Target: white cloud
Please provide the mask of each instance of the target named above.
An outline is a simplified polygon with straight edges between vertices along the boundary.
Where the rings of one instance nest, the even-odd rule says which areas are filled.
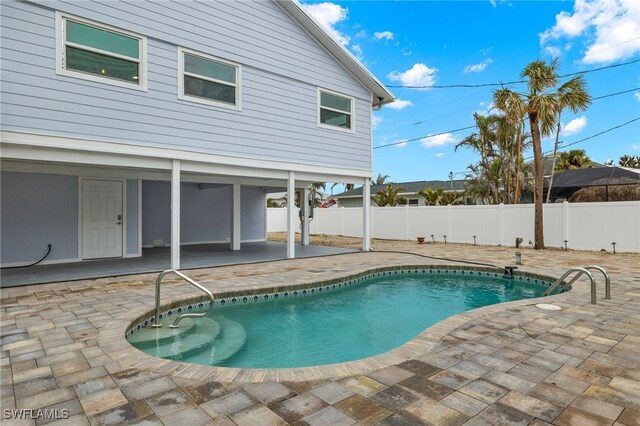
[[[640,92],[635,92],[634,94],[634,98],[639,102],[640,102]]]
[[[372,114],[371,119],[371,123],[373,128],[375,129],[383,120],[383,118],[375,114]]]
[[[312,4],[302,4],[301,6],[307,10],[325,29],[332,36],[341,44],[345,46],[349,44],[350,38],[335,28],[335,25],[347,19],[348,9],[336,4],[328,2]]]
[[[562,56],[562,51],[560,48],[553,46],[545,46],[544,51],[550,56],[554,58],[558,58]]]
[[[427,148],[449,145],[457,143],[459,141],[450,133],[441,134],[432,136],[428,136],[421,139],[421,142],[424,147]]]
[[[581,61],[585,64],[606,63],[630,57],[640,51],[640,2],[636,0],[576,0],[574,4],[573,13],[563,11],[556,15],[556,24],[539,35],[541,46],[545,46],[551,41],[563,39],[569,39],[580,36],[586,36],[586,51]]]
[[[429,86],[434,84],[435,80],[436,68],[431,68],[422,63],[415,63],[412,68],[404,72],[393,71],[388,76],[389,79],[393,81],[399,81],[406,86]]]
[[[384,106],[395,110],[401,110],[407,107],[412,106],[413,106],[412,102],[407,100],[396,99],[395,101],[389,104],[387,104]]]
[[[441,153],[434,154],[436,155],[434,156],[439,158],[445,156],[445,153],[440,152]]]
[[[495,111],[491,111],[495,108],[495,105],[493,101],[488,101],[490,102],[480,102],[479,105],[480,109],[477,110],[473,113],[479,115],[486,116],[493,112],[495,113]]]
[[[394,34],[393,32],[389,31],[384,31],[380,32],[376,32],[374,33],[374,37],[379,40],[394,40],[395,35]]]
[[[487,58],[486,60],[480,63],[476,64],[468,65],[464,68],[463,73],[477,72],[481,72],[485,70],[485,68],[494,61],[491,58]]]
[[[406,141],[395,141],[392,143],[395,143],[397,148],[402,148],[406,146],[408,142]]]
[[[364,57],[362,49],[360,45],[352,45],[351,50],[354,55],[358,60],[362,62],[364,59]]]
[[[412,50],[409,49],[405,47],[401,49],[401,54],[404,56],[410,56],[412,54]]]
[[[580,132],[585,128],[587,124],[587,119],[585,115],[580,117],[572,120],[567,124],[562,126],[561,134],[564,136],[568,136],[576,134]]]

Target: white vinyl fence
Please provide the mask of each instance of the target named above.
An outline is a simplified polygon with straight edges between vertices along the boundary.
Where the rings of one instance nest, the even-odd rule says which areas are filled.
[[[534,204],[517,205],[371,207],[371,237],[382,239],[413,240],[420,236],[442,242],[446,234],[446,242],[473,243],[475,235],[477,244],[514,246],[516,237],[521,237],[525,246],[533,239],[534,225]],[[569,249],[602,250],[612,251],[612,243],[616,242],[616,252],[640,252],[640,201],[628,202],[544,204],[544,226],[545,246],[564,247],[565,239]],[[310,233],[362,237],[362,208],[343,208],[314,209],[314,218],[310,226]],[[267,232],[286,232],[286,208],[269,208],[267,218]]]

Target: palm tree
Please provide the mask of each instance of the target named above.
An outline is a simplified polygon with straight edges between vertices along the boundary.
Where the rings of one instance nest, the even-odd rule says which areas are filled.
[[[371,181],[371,185],[382,185],[386,183],[387,179],[391,176],[387,175],[383,175],[379,173],[375,180],[373,180]]]
[[[344,183],[344,191],[342,192],[345,192],[353,190],[355,186],[353,183]],[[338,185],[343,183],[338,182],[331,184],[331,190],[333,195],[333,189]]]
[[[433,206],[437,205],[440,199],[443,192],[444,192],[442,188],[438,188],[434,190],[428,187],[423,190],[418,192],[418,195],[422,196],[425,200],[425,206]]]
[[[555,59],[548,64],[541,60],[533,61],[526,66],[521,73],[521,78],[527,78],[527,93],[518,93],[508,88],[500,89],[494,92],[494,103],[508,115],[516,116],[522,112],[527,114],[532,141],[534,158],[534,209],[535,213],[534,232],[534,249],[544,249],[544,243],[542,199],[543,187],[543,161],[541,143],[541,138],[551,135],[556,128],[558,113],[565,107],[573,108],[568,105],[561,106],[558,93],[553,91],[557,85],[559,61]],[[574,88],[583,86],[579,82],[566,89],[571,92]],[[575,104],[575,111],[583,109],[583,105]],[[590,98],[584,103],[584,107],[589,104]]]
[[[554,172],[560,172],[566,170],[571,170],[584,168],[588,168],[592,166],[592,161],[586,154],[585,150],[576,149],[565,152],[560,153],[558,157],[558,163],[555,165]]]
[[[591,101],[591,97],[586,90],[586,82],[583,76],[579,75],[564,83],[558,90],[558,105],[557,128],[552,163],[552,171],[555,170],[556,157],[559,143],[559,137],[561,129],[561,114],[563,109],[568,108],[574,113],[587,108]],[[546,203],[549,203],[553,181],[553,171],[549,182]]]
[[[438,204],[441,205],[458,205],[463,204],[463,200],[461,198],[462,196],[463,195],[457,192],[445,192],[443,191],[439,200],[438,199]]]
[[[624,167],[636,168],[640,168],[640,156],[632,156],[624,155],[620,157],[619,162],[619,166]]]
[[[379,191],[373,196],[371,198],[380,208],[387,205],[392,206],[396,206],[400,203],[406,201],[406,198],[399,195],[397,195],[405,189],[400,187],[394,189],[393,184],[389,183],[384,190]]]

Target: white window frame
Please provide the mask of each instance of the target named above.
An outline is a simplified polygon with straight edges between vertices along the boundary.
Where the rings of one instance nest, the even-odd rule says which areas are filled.
[[[178,47],[178,99],[213,106],[240,111],[242,110],[242,67],[240,64],[207,54],[182,47]],[[225,85],[235,87],[236,101],[235,105],[229,103],[201,97],[185,94],[184,89],[184,75]],[[236,68],[236,81],[235,85],[226,81],[219,80],[197,74],[185,73],[184,68],[184,59],[185,53],[224,64]]]
[[[60,12],[56,12],[56,74],[122,87],[144,91],[148,91],[147,64],[147,38],[141,35],[108,25]],[[65,26],[66,19],[77,22],[140,40],[139,41],[139,57],[137,62],[139,65],[139,75],[138,82],[136,83],[119,80],[69,69],[65,68],[66,45],[74,46],[74,43],[66,43]],[[123,56],[110,52],[97,49],[82,45],[76,45],[85,50],[131,61],[132,58]]]
[[[321,128],[333,130],[348,133],[355,133],[355,98],[338,92],[318,87],[317,90],[317,126]],[[321,94],[322,92],[350,100],[351,107],[351,111],[348,113],[351,118],[350,122],[351,124],[350,128],[345,128],[326,124],[321,122],[321,109],[325,109],[327,110],[345,114],[345,111],[321,106]]]

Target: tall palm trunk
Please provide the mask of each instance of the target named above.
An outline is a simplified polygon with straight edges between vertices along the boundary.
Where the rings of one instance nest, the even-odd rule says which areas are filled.
[[[529,112],[529,120],[533,147],[534,155],[534,210],[535,214],[534,231],[534,249],[544,249],[543,218],[543,162],[541,146],[541,136],[538,121],[537,112]]]
[[[519,124],[518,131],[517,141],[516,164],[516,177],[514,199],[514,203],[518,204],[520,200],[520,177],[521,165],[522,143],[524,127],[522,124]]]
[[[555,142],[552,161],[551,175],[550,177],[547,195],[546,199],[546,203],[550,203],[550,197],[552,190],[553,180],[555,171],[556,159],[557,152],[559,143],[559,136],[561,129],[560,115],[558,115],[558,123]]]

